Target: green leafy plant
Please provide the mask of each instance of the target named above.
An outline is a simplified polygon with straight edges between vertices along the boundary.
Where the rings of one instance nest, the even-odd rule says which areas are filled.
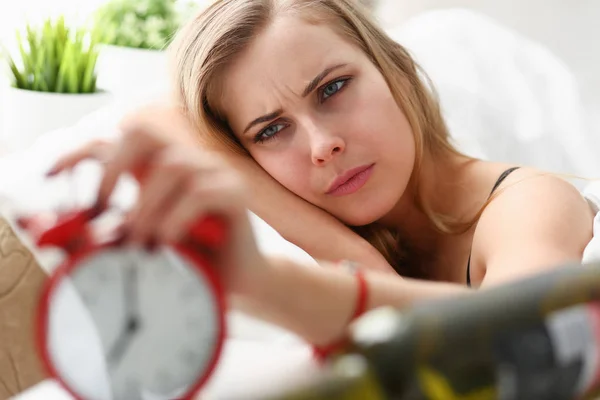
[[[94,23],[97,29],[102,32],[100,38],[102,43],[118,46],[145,49],[161,50],[166,47],[181,24],[184,14],[193,7],[191,2],[183,3],[173,0],[110,0],[94,12]]]
[[[39,26],[26,25],[24,39],[20,31],[15,32],[21,62],[20,67],[16,60],[5,48],[4,55],[8,62],[12,77],[14,87],[21,89],[44,92],[67,93],[94,93],[96,89],[96,82],[97,78],[95,68],[98,56],[96,40],[89,31],[82,27],[74,28],[67,26],[63,16],[54,19],[48,18]]]

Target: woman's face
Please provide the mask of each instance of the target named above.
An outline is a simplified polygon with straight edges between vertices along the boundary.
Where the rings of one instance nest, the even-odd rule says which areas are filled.
[[[344,40],[327,26],[310,24],[297,17],[278,17],[223,73],[220,107],[234,133],[256,161],[274,178],[292,192],[332,214],[349,225],[364,225],[383,217],[397,204],[406,187],[413,169],[415,150],[413,135],[405,116],[397,105],[382,75],[362,51]]]

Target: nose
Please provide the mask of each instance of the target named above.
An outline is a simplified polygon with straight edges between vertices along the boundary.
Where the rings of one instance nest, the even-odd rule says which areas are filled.
[[[345,142],[343,138],[336,134],[334,134],[322,127],[313,126],[309,133],[311,144],[311,156],[313,164],[319,166],[325,165],[333,159],[337,155],[342,153],[345,148]]]

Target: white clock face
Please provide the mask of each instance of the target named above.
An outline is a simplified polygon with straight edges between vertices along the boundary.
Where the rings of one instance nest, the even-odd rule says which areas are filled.
[[[59,286],[50,303],[50,351],[53,362],[68,385],[85,399],[167,399],[185,394],[206,370],[215,350],[219,333],[219,311],[205,277],[197,273],[193,266],[169,248],[162,248],[150,254],[140,249],[126,247],[105,250],[87,258],[69,279]],[[84,312],[72,312],[74,293],[79,299]],[[101,389],[98,382],[105,382]],[[88,352],[88,361],[83,353]]]

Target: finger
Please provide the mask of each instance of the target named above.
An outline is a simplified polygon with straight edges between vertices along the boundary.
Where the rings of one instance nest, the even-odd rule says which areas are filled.
[[[43,212],[30,216],[26,216],[20,217],[16,220],[18,227],[26,231],[36,240],[41,236],[41,234],[56,223],[58,218],[57,214],[53,212]]]
[[[172,243],[182,241],[188,234],[193,224],[204,215],[215,214],[222,215],[229,219],[234,219],[238,217],[241,208],[235,183],[225,174],[214,174],[209,177],[203,176],[197,177],[179,197],[162,219],[158,226],[156,234],[159,241]]]
[[[98,189],[96,204],[98,208],[104,208],[108,203],[108,199],[114,190],[121,175],[126,172],[133,173],[141,182],[143,179],[143,175],[149,160],[161,147],[142,131],[134,131],[123,135],[121,140],[116,146],[110,157],[105,164],[103,174]]]
[[[182,191],[187,177],[188,179],[192,172],[184,166],[165,166],[161,164],[152,169],[147,175],[139,195],[135,210],[135,218],[132,223],[131,230],[131,240],[140,243],[145,243],[154,237],[153,228],[162,218],[165,211]]]
[[[94,140],[79,148],[60,157],[53,165],[47,173],[47,176],[54,176],[65,170],[71,169],[83,160],[90,159],[95,159],[101,161],[105,161],[108,157],[111,150],[114,146],[112,142],[101,140]]]

